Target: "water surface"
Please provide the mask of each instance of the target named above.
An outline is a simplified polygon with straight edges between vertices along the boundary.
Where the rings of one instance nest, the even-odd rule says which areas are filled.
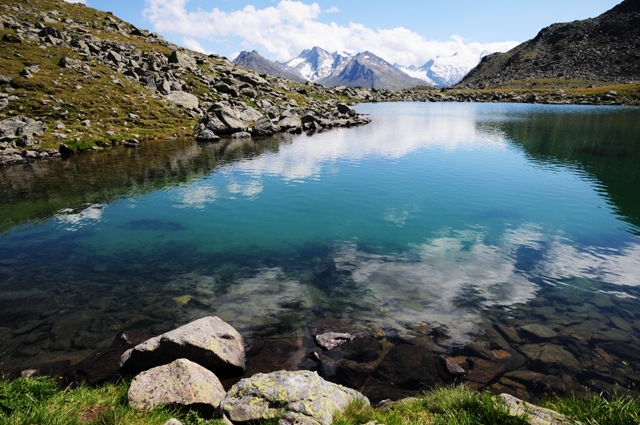
[[[363,331],[405,334],[422,324],[440,330],[437,343],[449,350],[474,340],[486,320],[517,326],[534,321],[555,328],[618,316],[637,343],[640,307],[640,112],[639,108],[494,104],[440,104],[406,103],[359,105],[358,112],[371,114],[373,124],[353,129],[338,129],[314,135],[202,144],[187,140],[150,142],[139,149],[117,148],[93,155],[2,169],[0,176],[0,343],[3,364],[25,366],[38,361],[82,357],[109,346],[118,330],[144,328],[155,335],[204,315],[219,315],[248,338],[296,337],[312,322],[332,317]],[[532,314],[531,300],[546,308],[543,314]]]

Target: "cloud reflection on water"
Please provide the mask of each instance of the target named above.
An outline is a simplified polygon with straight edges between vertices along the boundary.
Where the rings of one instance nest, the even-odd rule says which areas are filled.
[[[53,217],[57,222],[61,223],[61,228],[70,231],[75,231],[87,224],[91,222],[97,222],[101,220],[103,215],[103,205],[91,205],[79,212],[73,209],[67,208],[61,210]]]
[[[506,135],[496,131],[488,132],[479,131],[476,125],[478,116],[471,110],[464,114],[422,117],[417,123],[415,116],[395,115],[391,117],[379,117],[371,126],[375,126],[374,131],[367,130],[367,138],[352,134],[364,129],[338,129],[315,135],[310,140],[298,139],[295,144],[281,145],[278,154],[266,154],[248,161],[231,164],[224,170],[235,170],[255,176],[266,174],[293,181],[306,179],[321,175],[323,168],[336,161],[359,162],[365,159],[378,158],[392,160],[401,158],[423,148],[437,148],[449,153],[460,149],[476,149],[480,146],[495,149],[506,149],[508,145]]]

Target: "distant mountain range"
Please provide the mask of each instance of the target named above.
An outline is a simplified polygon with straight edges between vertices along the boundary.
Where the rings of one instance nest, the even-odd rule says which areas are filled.
[[[554,24],[541,30],[535,38],[524,43],[505,53],[496,53],[486,56],[463,80],[457,87],[474,89],[499,87],[515,82],[519,84],[531,84],[542,79],[574,79],[591,81],[614,82],[625,82],[640,81],[640,0],[625,0],[610,10],[595,18],[565,23]]]
[[[243,51],[234,59],[233,63],[254,71],[260,74],[267,74],[271,76],[284,78],[298,82],[306,82],[307,80],[294,69],[276,62],[271,61],[261,56],[256,50],[251,52]]]
[[[436,87],[446,87],[451,86],[461,81],[469,71],[475,67],[481,60],[485,56],[490,52],[484,51],[475,60],[464,57],[456,53],[449,57],[437,57],[426,62],[423,66],[419,67],[412,66],[406,67],[397,64],[393,65],[398,69],[410,76],[423,80],[429,85]]]
[[[256,52],[242,52],[233,62],[260,73],[287,78],[294,81],[309,81],[331,86],[343,85],[349,87],[360,87],[383,89],[404,89],[426,84],[437,87],[446,87],[458,82],[480,61],[482,54],[475,62],[464,59],[456,54],[447,58],[438,57],[429,61],[421,67],[393,65],[370,52],[357,53],[337,52],[331,53],[317,46],[301,52],[299,56],[284,63],[274,62],[262,57]]]

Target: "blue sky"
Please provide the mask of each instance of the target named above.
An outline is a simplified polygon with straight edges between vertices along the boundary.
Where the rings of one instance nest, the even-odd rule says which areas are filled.
[[[303,49],[318,45],[332,51],[336,50],[357,51],[369,50],[389,61],[409,65],[420,65],[435,56],[449,56],[455,53],[474,57],[484,51],[504,51],[535,36],[540,29],[553,23],[595,17],[619,3],[615,0],[541,0],[526,2],[510,0],[432,0],[412,1],[351,0],[347,1],[325,0],[311,1],[271,0],[83,0],[88,6],[113,13],[117,16],[140,27],[160,33],[169,41],[197,50],[233,57],[241,50],[256,50],[270,59],[285,60],[295,56]]]

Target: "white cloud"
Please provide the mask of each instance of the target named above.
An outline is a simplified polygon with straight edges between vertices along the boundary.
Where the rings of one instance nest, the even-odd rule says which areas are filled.
[[[204,53],[208,54],[209,52],[196,40],[192,38],[185,37],[182,41],[184,46],[187,48],[197,52]]]
[[[333,6],[328,9],[327,8],[324,12],[328,14],[332,13],[336,13],[340,12],[340,9],[337,7]]]
[[[212,40],[228,37],[240,37],[243,49],[255,49],[277,60],[284,61],[296,56],[304,49],[317,45],[331,51],[371,51],[390,62],[406,65],[421,65],[430,59],[440,56],[448,57],[456,53],[461,57],[478,59],[482,52],[506,51],[515,46],[517,42],[478,43],[466,41],[457,35],[446,41],[428,40],[421,35],[402,27],[387,29],[372,29],[358,23],[350,23],[346,26],[319,22],[317,18],[323,13],[318,3],[306,4],[300,1],[282,0],[275,6],[259,9],[250,5],[234,12],[224,12],[219,9],[188,11],[186,7],[188,0],[149,0],[145,14],[158,32],[177,34],[190,39]],[[333,7],[324,13],[334,12]]]
[[[65,0],[66,2],[73,3],[79,3],[87,5],[86,4],[86,0]]]

